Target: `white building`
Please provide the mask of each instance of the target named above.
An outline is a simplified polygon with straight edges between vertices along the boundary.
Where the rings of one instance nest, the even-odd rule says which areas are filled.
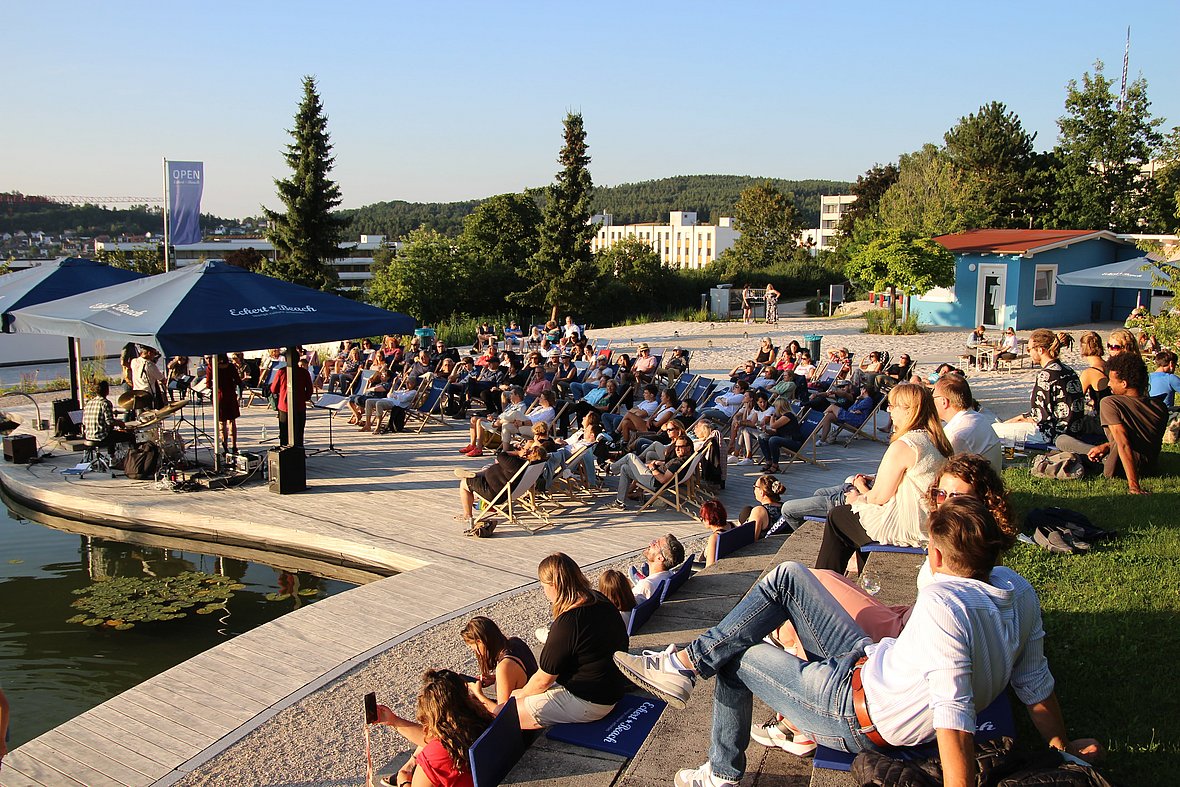
[[[834,250],[841,218],[851,204],[858,198],[854,195],[822,195],[820,206],[820,222],[818,248],[827,251]]]
[[[371,268],[374,252],[381,248],[395,249],[400,245],[395,242],[387,242],[384,235],[360,235],[360,242],[343,242],[339,244],[340,256],[331,262],[343,287],[358,287],[371,278]],[[232,239],[203,241],[199,243],[174,246],[171,260],[178,268],[201,261],[224,260],[225,256],[231,252],[253,248],[267,257],[273,256],[274,248],[270,242],[260,238],[250,239]],[[95,252],[120,250],[129,253],[139,249],[155,249],[159,245],[155,242],[123,243],[95,241]]]
[[[600,226],[591,244],[594,252],[609,248],[616,242],[628,237],[636,238],[650,245],[666,266],[677,268],[702,268],[714,260],[724,251],[733,246],[740,233],[734,227],[733,218],[721,217],[717,225],[697,224],[697,213],[689,211],[672,211],[669,224],[647,223],[614,225],[610,214],[597,214],[590,221]]]

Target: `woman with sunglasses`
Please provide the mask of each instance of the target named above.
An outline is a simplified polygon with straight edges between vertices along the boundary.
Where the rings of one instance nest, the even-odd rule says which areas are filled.
[[[1120,328],[1111,332],[1107,345],[1108,350],[1112,356],[1124,353],[1129,353],[1138,356],[1142,355],[1139,343],[1133,334],[1128,330],[1124,328]]]
[[[1076,372],[1059,360],[1061,340],[1058,335],[1047,329],[1038,329],[1032,332],[1028,341],[1028,351],[1031,361],[1041,367],[1035,379],[1030,399],[1030,411],[1010,419],[1008,423],[1032,423],[1049,443],[1064,435],[1084,440],[1085,432],[1084,416],[1085,405],[1081,382]]]

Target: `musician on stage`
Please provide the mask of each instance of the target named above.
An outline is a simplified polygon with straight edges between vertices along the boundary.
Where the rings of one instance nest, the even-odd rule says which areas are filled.
[[[110,391],[109,382],[104,379],[97,382],[95,395],[88,399],[84,406],[82,419],[83,435],[85,439],[95,441],[112,453],[116,444],[121,442],[134,443],[134,433],[126,428],[124,422],[114,418],[113,406],[107,397]]]
[[[159,351],[151,347],[142,347],[139,356],[131,361],[131,383],[134,396],[133,410],[156,409],[163,407],[165,403],[165,381],[157,362],[161,355]]]

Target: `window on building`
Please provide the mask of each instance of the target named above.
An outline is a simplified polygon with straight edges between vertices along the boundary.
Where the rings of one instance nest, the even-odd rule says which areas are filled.
[[[1056,285],[1057,265],[1036,265],[1034,274],[1033,306],[1040,306],[1054,305],[1056,297]]]

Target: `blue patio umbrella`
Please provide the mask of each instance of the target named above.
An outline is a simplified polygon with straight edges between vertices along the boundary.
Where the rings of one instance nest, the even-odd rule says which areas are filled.
[[[295,345],[382,334],[407,334],[417,325],[412,317],[251,272],[222,262],[203,262],[158,275],[12,311],[11,315],[16,332],[67,335],[154,346],[166,355],[194,356],[285,345],[293,363]]]
[[[44,263],[27,269],[0,276],[0,316],[4,332],[11,333],[11,312],[17,309],[143,278],[144,274],[111,266],[107,264],[84,258],[73,257]],[[75,340],[71,337],[69,345],[71,387],[80,404],[81,398],[79,373],[77,362],[79,354]]]

